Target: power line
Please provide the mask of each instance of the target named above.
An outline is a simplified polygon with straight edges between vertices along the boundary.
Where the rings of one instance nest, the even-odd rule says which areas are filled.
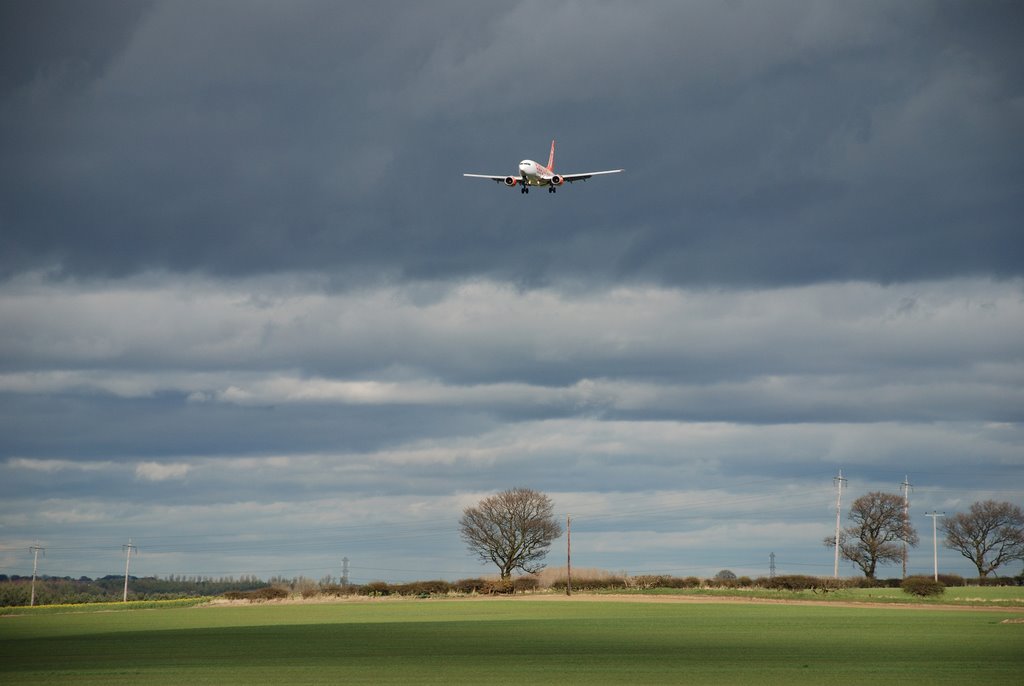
[[[123,602],[127,602],[128,585],[129,575],[129,570],[132,551],[138,548],[131,543],[131,537],[127,545],[121,546],[126,553],[126,561],[124,585]]]
[[[35,585],[37,576],[38,560],[38,556],[41,551],[45,555],[45,548],[37,545],[32,545],[29,550],[33,553],[33,567],[31,587],[31,593],[30,606],[34,606],[36,594],[35,593]]]
[[[840,467],[837,477],[832,480],[837,490],[836,513],[835,541],[834,564],[834,578],[838,579],[839,555],[840,538],[841,516],[841,499],[843,487],[847,481],[842,475],[842,471]]]
[[[568,514],[566,517],[566,529],[567,551],[567,576],[566,595],[571,597],[571,568],[571,518]]]
[[[903,495],[903,516],[904,538],[902,548],[902,578],[905,579],[907,575],[908,547],[906,539],[906,530],[909,526],[909,492],[912,487],[907,474],[901,484]]]
[[[934,580],[938,582],[937,559],[937,541],[936,526],[937,518],[946,516],[944,512],[941,513],[934,511],[925,515],[933,519],[933,568]]]

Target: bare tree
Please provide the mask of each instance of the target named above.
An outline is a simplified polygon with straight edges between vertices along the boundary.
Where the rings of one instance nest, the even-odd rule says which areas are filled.
[[[553,515],[553,503],[547,495],[530,489],[515,488],[484,499],[475,506],[466,508],[460,521],[461,536],[471,550],[484,562],[492,562],[498,567],[502,579],[508,579],[516,568],[532,574],[543,568],[542,561],[552,541],[561,535],[563,529]]]
[[[969,513],[958,513],[942,522],[942,530],[946,537],[945,546],[957,551],[975,565],[982,579],[1002,565],[1015,559],[1024,559],[1024,513],[1019,506],[1010,503],[988,500],[971,504]]]
[[[848,517],[854,522],[840,534],[840,550],[842,557],[859,566],[867,578],[874,579],[878,563],[898,562],[902,560],[902,541],[911,546],[917,545],[918,539],[916,532],[904,515],[904,501],[901,495],[873,492],[854,500]],[[827,547],[835,546],[835,537],[828,537],[824,542]]]

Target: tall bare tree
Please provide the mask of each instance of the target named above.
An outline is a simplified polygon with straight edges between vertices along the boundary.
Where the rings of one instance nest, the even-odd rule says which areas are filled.
[[[1018,559],[1024,559],[1024,512],[1020,507],[1010,503],[988,500],[971,504],[969,513],[958,513],[943,521],[942,529],[946,537],[946,546],[959,552],[976,566],[979,577],[983,578],[1005,563]]]
[[[460,521],[461,536],[471,551],[485,562],[492,562],[498,567],[502,579],[508,579],[516,568],[533,574],[544,567],[542,561],[553,540],[561,535],[563,529],[553,515],[553,503],[547,495],[530,489],[514,488],[484,499],[475,506],[466,508]]]
[[[878,492],[872,492],[855,500],[851,506],[849,518],[853,523],[840,534],[840,550],[842,557],[856,564],[869,579],[874,579],[878,563],[901,562],[903,554],[901,542],[914,547],[918,542],[918,535],[904,515],[904,501],[901,495]],[[828,537],[824,542],[827,547],[835,546],[835,537]]]

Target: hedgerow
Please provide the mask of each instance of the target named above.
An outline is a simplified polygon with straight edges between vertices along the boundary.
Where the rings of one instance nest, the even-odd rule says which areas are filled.
[[[575,590],[597,590],[620,589],[627,588],[627,584],[625,579],[621,577],[595,578],[579,578],[573,577],[571,581],[571,587]],[[553,582],[551,588],[558,590],[565,590],[567,586],[567,579],[563,578]]]
[[[235,600],[247,600],[250,602],[255,602],[284,599],[290,597],[290,590],[275,586],[270,586],[250,591],[228,591],[223,594],[224,598]]]
[[[937,596],[943,594],[945,590],[945,586],[939,581],[935,581],[932,577],[912,576],[903,580],[901,587],[904,592],[921,597],[926,597]]]

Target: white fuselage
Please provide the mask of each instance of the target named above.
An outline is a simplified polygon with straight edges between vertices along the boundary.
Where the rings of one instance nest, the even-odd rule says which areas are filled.
[[[519,163],[519,169],[521,181],[524,185],[539,186],[549,185],[554,175],[553,171],[542,165],[532,160],[524,160]]]

